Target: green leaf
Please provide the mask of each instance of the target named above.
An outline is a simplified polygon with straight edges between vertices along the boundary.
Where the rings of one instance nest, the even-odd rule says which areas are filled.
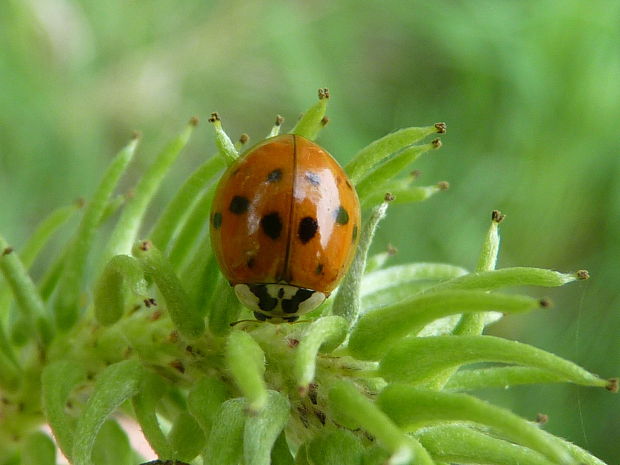
[[[203,192],[198,198],[196,202],[191,208],[188,215],[182,223],[178,234],[170,251],[169,258],[171,263],[176,270],[183,264],[184,260],[196,245],[199,240],[209,242],[209,237],[201,237],[201,233],[207,231],[208,221],[206,221],[210,216],[211,205],[215,193],[216,185],[212,185]]]
[[[205,326],[202,316],[197,312],[172,267],[159,250],[155,248],[150,241],[139,241],[133,246],[132,253],[142,265],[145,272],[152,277],[165,300],[167,308],[173,323],[182,335],[191,339],[199,337],[204,331]]]
[[[392,180],[379,187],[377,185],[373,186],[373,190],[366,194],[362,203],[363,207],[379,204],[387,191],[394,196],[393,205],[399,205],[423,202],[438,193],[447,190],[450,186],[445,182],[441,182],[434,185],[426,186],[412,186],[410,180],[407,179],[403,180]]]
[[[95,442],[92,453],[92,463],[95,465],[132,465],[133,453],[128,436],[115,420],[106,420],[101,427]]]
[[[135,189],[132,197],[127,203],[111,235],[102,257],[104,262],[115,255],[124,254],[129,254],[133,243],[136,241],[139,228],[149,203],[169,169],[187,143],[197,123],[197,119],[192,119],[186,128],[164,148],[144,174]]]
[[[367,259],[365,271],[365,276],[375,271],[381,270],[386,263],[388,259],[396,253],[396,249],[389,245],[387,250],[368,257]]]
[[[175,421],[168,437],[170,443],[174,451],[172,457],[176,459],[188,462],[192,460],[204,449],[206,442],[205,436],[203,430],[194,418],[187,412],[181,412]]]
[[[491,271],[495,269],[500,245],[499,224],[504,218],[500,211],[494,210],[491,216],[491,223],[482,245],[481,251],[476,269],[476,272],[480,272]],[[485,315],[481,313],[468,313],[463,315],[457,325],[454,327],[453,334],[460,335],[480,335],[484,331],[485,325]],[[444,386],[455,370],[447,370],[438,378],[436,386]]]
[[[510,386],[525,384],[542,383],[555,383],[566,382],[565,377],[542,369],[518,366],[507,366],[505,367],[497,367],[477,369],[465,369],[458,371],[451,376],[445,387],[446,390],[457,391],[462,391],[475,390],[485,388],[506,388]]]
[[[227,386],[220,380],[210,376],[205,376],[195,383],[189,393],[187,401],[189,411],[199,423],[207,437],[211,430],[216,413],[223,402],[229,397]]]
[[[366,200],[369,195],[386,185],[388,181],[397,175],[420,156],[427,151],[432,150],[441,146],[438,140],[432,143],[410,146],[396,153],[367,174],[360,182],[356,183],[356,190],[362,204]]]
[[[50,266],[48,266],[47,270],[37,284],[37,287],[43,300],[47,302],[52,295],[58,284],[61,277],[65,258],[68,253],[68,247],[61,251],[59,255],[55,258]]]
[[[314,378],[316,361],[316,357],[320,348],[323,347],[325,352],[329,352],[339,346],[344,340],[347,334],[348,324],[344,318],[336,316],[326,316],[318,319],[311,323],[306,330],[299,343],[295,357],[294,376],[301,391],[305,392]]]
[[[500,311],[509,313],[527,311],[541,307],[540,301],[529,297],[512,295],[492,294],[483,291],[459,290],[452,290],[442,292],[419,295],[391,306],[371,311],[363,315],[353,329],[349,343],[349,351],[358,358],[376,360],[382,357],[388,349],[402,338],[410,334],[414,334],[430,322],[449,315],[467,312]]]
[[[381,205],[374,208],[370,216],[363,226],[361,233],[357,251],[352,263],[339,288],[332,307],[332,312],[337,316],[343,317],[350,325],[354,324],[359,315],[361,307],[361,286],[366,266],[366,260],[368,252],[379,223],[386,215],[389,199],[387,196],[385,200]]]
[[[16,252],[12,250],[1,235],[0,238],[0,269],[13,292],[18,306],[21,312],[18,318],[22,319],[24,324],[35,329],[30,334],[38,339],[39,342],[45,345],[49,342],[52,336],[52,329],[50,320],[46,312],[44,303],[37,290],[35,285],[18,256]]]
[[[366,298],[380,291],[387,290],[391,292],[396,288],[401,288],[404,284],[413,282],[442,281],[458,277],[469,273],[465,268],[452,265],[440,263],[411,263],[409,264],[397,265],[368,273],[363,277],[361,292],[361,297]]]
[[[540,430],[541,434],[549,441],[557,444],[567,450],[570,455],[573,459],[575,463],[586,465],[607,465],[602,461],[595,457],[588,452],[572,443],[556,436],[544,430]]]
[[[590,386],[605,387],[609,382],[588,372],[575,364],[550,353],[526,344],[491,336],[436,336],[438,337],[409,338],[401,341],[392,347],[381,361],[379,373],[389,382],[405,382],[417,384],[430,379],[442,370],[480,362],[496,362],[516,364],[541,369],[568,382]]]
[[[428,289],[428,292],[435,292],[440,290],[455,289],[471,290],[475,289],[482,290],[493,290],[501,288],[523,286],[531,286],[554,287],[561,286],[579,279],[584,279],[583,271],[568,274],[544,269],[524,267],[516,267],[512,268],[505,268],[497,270],[476,272],[455,278],[438,284]]]
[[[91,252],[96,230],[109,200],[119,180],[133,156],[139,139],[135,138],[121,150],[110,164],[103,177],[90,202],[85,209],[81,222],[65,257],[62,274],[59,283],[59,290],[57,300],[54,306],[57,325],[63,330],[71,328],[76,322],[79,312],[79,298],[81,294],[84,276],[89,252]]]
[[[104,326],[109,326],[117,322],[123,315],[129,304],[130,297],[138,296],[145,297],[147,285],[141,265],[135,258],[125,255],[118,255],[112,257],[97,280],[94,291],[94,313],[98,322]]]
[[[356,185],[376,169],[378,165],[390,155],[410,146],[431,134],[441,132],[445,132],[445,125],[441,126],[439,122],[437,125],[426,127],[413,127],[397,130],[371,143],[356,154],[351,161],[345,166],[345,170],[349,175],[352,182]]]
[[[237,160],[239,155],[237,149],[223,129],[219,115],[216,113],[212,113],[209,122],[212,123],[216,139],[216,145],[218,150],[218,154],[225,163],[229,166],[233,164]]]
[[[212,429],[207,442],[207,447],[205,455],[207,464],[228,465],[238,465],[242,458],[244,437],[244,427],[246,419],[245,412],[247,404],[245,400],[237,398],[228,400],[222,404],[215,417]]]
[[[216,258],[211,250],[210,241],[204,240],[195,254],[191,262],[185,267],[181,273],[181,278],[197,312],[204,317],[208,317],[209,301],[214,295],[220,280],[222,280],[220,270]]]
[[[114,215],[123,206],[130,196],[130,194],[118,194],[111,198],[107,203],[105,208],[102,213],[99,223],[99,227],[100,226],[106,223],[108,219]]]
[[[377,446],[371,446],[366,448],[362,457],[362,465],[385,465],[389,460],[389,454],[383,449]]]
[[[28,436],[23,443],[21,455],[21,465],[56,465],[56,446],[52,439],[47,434],[37,431]]]
[[[426,429],[415,436],[430,453],[435,459],[451,463],[481,464],[490,465],[551,465],[555,464],[539,453],[532,450],[488,435],[464,426],[456,425],[448,425]]]
[[[265,407],[262,411],[257,414],[248,416],[245,423],[243,444],[244,454],[244,465],[270,465],[271,452],[275,442],[287,423],[289,418],[290,405],[288,399],[281,394],[275,391],[268,391],[268,395]]]
[[[350,383],[343,381],[339,381],[332,386],[328,394],[328,403],[331,413],[336,415],[336,421],[352,429],[360,427],[372,434],[391,454],[389,464],[407,464],[413,459],[417,465],[432,465],[432,460],[426,451],[415,439],[408,437],[376,405],[363,395]]]
[[[42,399],[47,421],[51,428],[58,444],[65,456],[71,459],[73,455],[73,445],[76,420],[66,413],[66,405],[69,395],[74,388],[87,377],[84,369],[72,362],[66,361],[57,361],[45,367],[42,373]]]
[[[168,204],[163,212],[158,218],[149,235],[153,243],[161,250],[166,250],[175,233],[183,222],[182,220],[193,205],[194,205],[199,194],[225,165],[222,159],[216,156],[211,158],[205,162],[192,173],[181,186],[173,198]]]
[[[217,280],[212,294],[208,303],[208,313],[209,317],[208,322],[210,332],[217,336],[226,336],[231,330],[231,324],[238,320],[242,307],[232,288],[228,282],[221,274],[218,266],[217,271]]]
[[[152,373],[146,372],[143,378],[139,391],[132,399],[132,403],[137,420],[143,433],[149,444],[159,457],[173,457],[173,450],[161,428],[157,415],[158,406],[159,402],[166,390],[166,385],[164,380],[160,377]]]
[[[495,269],[500,245],[499,224],[505,217],[497,209],[492,212],[490,225],[482,245],[481,251],[476,269],[477,272],[490,271]]]
[[[313,465],[360,465],[362,460],[364,449],[359,438],[349,431],[340,429],[319,432],[308,445],[308,454],[310,461]]]
[[[567,452],[556,443],[547,439],[538,427],[507,410],[494,406],[476,398],[463,394],[450,393],[420,390],[410,386],[395,384],[391,384],[380,393],[377,401],[382,410],[399,426],[409,432],[415,432],[426,426],[441,422],[474,422],[491,428],[498,433],[510,440],[539,452],[553,461],[566,464],[570,461]]]
[[[136,394],[139,390],[143,369],[139,362],[135,360],[127,360],[109,366],[100,374],[93,391],[79,420],[75,432],[75,440],[73,446],[73,464],[78,465],[92,465],[91,456],[97,435],[105,420],[124,402]]]
[[[312,465],[308,457],[308,445],[304,442],[298,449],[296,454],[295,457],[295,465]]]
[[[295,461],[294,457],[292,455],[289,447],[286,440],[286,436],[284,432],[281,432],[273,446],[271,453],[271,465],[294,465]]]
[[[243,331],[237,330],[232,330],[228,336],[225,353],[225,357],[227,365],[236,384],[249,403],[248,408],[254,412],[259,412],[265,407],[268,397],[264,376],[265,370],[265,356],[262,349],[258,344],[250,335]]]
[[[315,140],[319,132],[327,122],[324,119],[329,99],[329,91],[326,89],[319,89],[318,94],[319,100],[305,112],[290,132],[290,134],[296,134],[311,140]]]
[[[5,349],[0,352],[0,387],[8,392],[13,392],[18,389],[22,375],[21,370],[13,354],[9,352],[10,356]],[[3,328],[0,327],[0,337],[3,341],[4,346],[9,347],[9,343],[6,339]]]

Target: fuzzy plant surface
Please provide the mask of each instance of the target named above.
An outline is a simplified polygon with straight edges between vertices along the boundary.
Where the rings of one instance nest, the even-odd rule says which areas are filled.
[[[585,270],[567,273],[526,267],[496,269],[502,214],[494,211],[474,270],[443,263],[412,263],[389,266],[390,251],[368,255],[373,235],[391,203],[420,202],[447,188],[447,183],[419,187],[408,173],[415,159],[442,146],[433,135],[446,132],[445,123],[397,130],[363,148],[345,167],[360,196],[364,219],[357,255],[336,294],[296,324],[254,321],[220,273],[209,240],[209,212],[217,181],[225,167],[235,161],[248,136],[233,144],[216,113],[211,119],[219,152],[196,168],[150,225],[144,219],[161,182],[189,140],[197,124],[195,119],[154,158],[129,196],[116,195],[117,186],[137,150],[138,137],[131,139],[112,161],[91,198],[84,204],[59,208],[42,221],[25,245],[16,251],[0,236],[0,465],[55,465],[59,448],[73,465],[136,465],[144,460],[132,447],[119,419],[133,418],[158,457],[158,464],[251,465],[440,465],[449,464],[538,465],[603,464],[585,450],[545,431],[542,424],[477,398],[471,391],[535,383],[571,383],[617,391],[617,380],[600,378],[575,364],[533,346],[483,334],[486,325],[517,312],[546,311],[551,302],[505,291],[522,286],[560,286],[589,277]],[[33,279],[28,270],[41,252],[50,247],[59,228],[77,214],[80,223],[39,279]],[[290,132],[313,140],[327,121],[325,115],[329,94],[321,89],[318,102],[303,115]],[[95,237],[100,229],[113,223],[102,247]],[[279,134],[283,118],[278,117],[268,137]],[[47,434],[42,426],[49,425],[54,436]]]

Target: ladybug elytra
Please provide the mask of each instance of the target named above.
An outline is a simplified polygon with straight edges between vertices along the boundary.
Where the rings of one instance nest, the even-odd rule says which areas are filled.
[[[360,205],[354,187],[341,167],[326,151],[312,141],[295,134],[286,134],[266,139],[250,149],[227,169],[217,187],[211,211],[211,241],[223,274],[233,287],[238,299],[252,311],[258,320],[268,320],[275,323],[283,321],[290,322],[297,320],[299,315],[312,310],[321,304],[338,284],[348,269],[356,249],[360,227]]]

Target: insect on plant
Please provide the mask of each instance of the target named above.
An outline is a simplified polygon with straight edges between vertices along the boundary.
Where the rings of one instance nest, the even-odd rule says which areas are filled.
[[[515,286],[560,286],[589,277],[585,270],[567,273],[535,268],[496,268],[502,213],[494,211],[475,266],[470,269],[445,263],[410,263],[390,265],[391,250],[368,255],[372,239],[390,204],[421,202],[448,188],[445,182],[419,187],[412,176],[401,176],[418,157],[441,147],[439,139],[425,140],[447,131],[443,123],[397,130],[363,148],[342,168],[314,141],[324,125],[329,92],[321,88],[318,100],[287,134],[280,135],[283,119],[278,117],[267,138],[239,156],[248,136],[233,144],[216,113],[211,118],[219,152],[195,169],[151,225],[143,218],[164,177],[196,129],[195,119],[152,161],[129,196],[114,195],[118,182],[135,153],[139,139],[133,138],[113,160],[89,202],[55,210],[21,248],[0,239],[0,465],[56,465],[58,447],[73,465],[135,465],[155,457],[141,457],[132,448],[119,419],[129,417],[136,422],[158,458],[151,464],[232,465],[442,465],[446,463],[546,465],[602,465],[596,457],[510,411],[477,398],[471,391],[537,383],[572,383],[618,391],[618,379],[603,379],[565,359],[529,345],[482,334],[486,325],[512,314],[548,308],[549,300],[497,291]],[[78,214],[81,221],[41,277],[33,278],[28,269],[61,226]],[[96,232],[114,221],[102,245]],[[40,430],[47,423],[54,436]],[[303,314],[303,322],[289,324]]]

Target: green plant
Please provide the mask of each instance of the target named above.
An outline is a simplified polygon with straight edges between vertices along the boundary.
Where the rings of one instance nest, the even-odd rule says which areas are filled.
[[[413,178],[397,176],[420,155],[442,146],[438,140],[417,145],[423,139],[446,130],[444,124],[398,130],[362,149],[345,168],[358,189],[366,215],[357,256],[338,293],[300,323],[275,325],[251,321],[218,271],[208,240],[207,220],[217,174],[236,157],[247,136],[235,146],[222,129],[219,118],[212,118],[219,155],[205,161],[183,184],[142,241],[137,239],[146,211],[163,177],[188,141],[197,123],[195,119],[167,146],[144,173],[130,198],[112,196],[119,180],[136,151],[137,136],[112,161],[92,199],[84,206],[78,229],[42,277],[33,281],[27,270],[57,229],[79,210],[75,205],[59,209],[46,218],[24,247],[16,252],[1,238],[0,339],[0,464],[56,464],[56,443],[74,465],[134,464],[140,461],[115,418],[123,414],[135,418],[160,459],[219,465],[342,464],[441,464],[445,463],[532,464],[603,463],[583,450],[544,431],[540,426],[466,393],[477,388],[547,382],[568,382],[617,390],[617,380],[604,380],[561,358],[531,346],[481,334],[485,326],[505,315],[549,307],[549,300],[491,291],[514,286],[559,286],[588,276],[586,272],[565,273],[533,268],[495,269],[499,245],[498,226],[504,216],[495,211],[474,272],[442,263],[415,263],[386,267],[390,251],[368,256],[371,240],[390,203],[422,201],[447,187],[446,183],[420,187],[412,185]],[[300,120],[291,132],[314,138],[325,123],[327,98],[321,98]],[[97,246],[96,233],[118,210],[122,210],[104,248]],[[56,442],[38,429],[46,422],[51,426]],[[270,135],[278,134],[282,119],[278,119]]]

